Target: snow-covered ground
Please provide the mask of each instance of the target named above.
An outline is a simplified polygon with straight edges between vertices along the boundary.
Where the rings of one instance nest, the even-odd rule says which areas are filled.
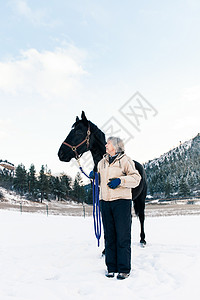
[[[132,236],[132,271],[130,277],[122,282],[115,278],[110,280],[104,276],[105,272],[104,258],[100,257],[103,246],[103,238],[99,249],[93,232],[93,222],[92,217],[52,216],[15,212],[0,210],[0,300],[62,300],[85,299],[89,300],[100,299],[128,299],[169,300],[200,299],[200,286],[199,282],[200,274],[200,216],[146,217],[146,235],[148,244],[144,249],[139,246],[139,221],[133,217]]]

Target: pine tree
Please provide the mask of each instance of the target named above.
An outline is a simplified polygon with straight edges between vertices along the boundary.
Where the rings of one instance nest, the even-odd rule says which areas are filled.
[[[24,165],[23,164],[19,164],[21,165],[18,165],[15,171],[14,183],[14,187],[22,196],[27,190],[27,172]]]
[[[69,196],[70,192],[71,192],[71,188],[72,178],[65,174],[62,174],[61,177],[61,186],[63,186],[63,188],[65,191],[65,196]]]
[[[172,191],[172,186],[168,178],[167,179],[167,180],[164,187],[165,196],[168,197],[170,197],[170,195]]]
[[[36,173],[35,166],[32,164],[31,164],[28,175],[28,185],[29,193],[35,198],[36,191],[37,187],[37,182]]]
[[[85,202],[88,204],[93,204],[93,191],[92,186],[93,185],[89,184],[84,186],[85,192]]]
[[[44,198],[48,199],[49,187],[48,177],[45,172],[45,168],[43,164],[40,171],[39,180],[39,182],[38,183],[41,196],[41,204],[44,199]]]
[[[51,176],[49,180],[49,184],[51,193],[56,197],[58,201],[63,199],[67,199],[67,196],[68,198],[71,191],[71,181],[72,181],[71,177],[68,176],[64,174],[62,174],[62,175],[58,177],[59,176],[53,177],[55,176]]]
[[[185,180],[183,176],[182,178],[179,185],[179,195],[182,196],[188,196],[190,194],[190,190],[188,185]]]
[[[83,203],[85,199],[85,190],[82,184],[82,181],[80,173],[78,172],[76,176],[74,181],[72,195],[76,198],[78,202],[82,202]]]
[[[62,199],[63,193],[62,187],[61,186],[60,179],[57,175],[57,177],[52,177],[51,180],[51,191],[55,197],[55,199],[56,197],[58,201]]]

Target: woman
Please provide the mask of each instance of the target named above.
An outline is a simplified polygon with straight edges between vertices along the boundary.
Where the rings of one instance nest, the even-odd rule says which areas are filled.
[[[124,145],[122,140],[117,137],[111,137],[107,139],[106,149],[106,153],[102,159],[98,164],[98,171],[100,174],[100,202],[103,225],[104,229],[105,245],[105,258],[107,269],[106,277],[114,277],[115,273],[118,273],[117,279],[124,279],[129,276],[131,268],[131,229],[132,217],[131,213],[132,203],[132,197],[131,188],[135,188],[139,185],[141,178],[140,174],[135,168],[133,161],[124,153]]]

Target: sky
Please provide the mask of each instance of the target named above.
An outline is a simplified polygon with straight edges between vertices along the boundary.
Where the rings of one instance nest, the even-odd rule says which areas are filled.
[[[57,155],[58,149],[71,129],[76,117],[84,110],[88,119],[94,123],[105,132],[107,136],[115,134],[124,138],[127,155],[142,163],[155,158],[197,135],[200,127],[200,34],[200,4],[199,0],[139,1],[132,1],[60,0],[8,0],[0,2],[0,159],[7,160],[16,165],[23,163],[28,170],[32,163],[38,172],[42,165],[47,165],[53,174],[64,172],[74,177],[78,170],[75,162],[68,163],[60,162]],[[85,154],[82,163],[88,173],[92,166],[86,163],[91,159],[90,154]]]

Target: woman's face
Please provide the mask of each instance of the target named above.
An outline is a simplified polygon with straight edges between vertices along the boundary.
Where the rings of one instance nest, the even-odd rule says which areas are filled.
[[[106,150],[106,152],[112,156],[116,154],[115,148],[114,147],[111,141],[109,140],[108,139],[106,146],[105,144]]]

